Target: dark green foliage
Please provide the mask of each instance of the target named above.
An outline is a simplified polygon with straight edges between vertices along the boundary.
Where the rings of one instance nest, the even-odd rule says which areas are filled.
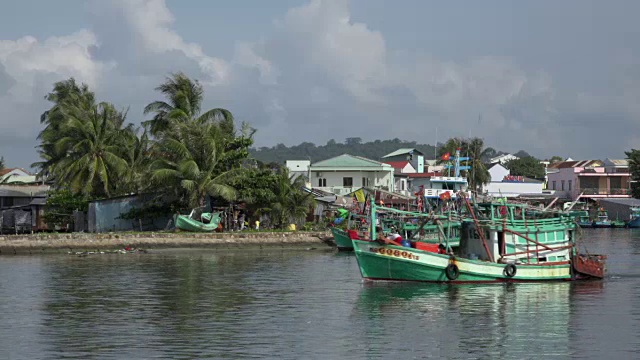
[[[348,138],[345,143],[337,143],[333,138],[324,145],[317,146],[311,142],[306,142],[290,147],[281,144],[271,147],[252,148],[250,152],[253,157],[265,163],[272,162],[283,164],[287,160],[308,160],[315,162],[344,154],[349,154],[363,157],[375,160],[381,160],[382,156],[386,155],[401,148],[414,148],[423,153],[426,159],[434,159],[434,149],[433,145],[419,144],[415,142],[403,141],[398,139],[388,140],[378,140],[363,143],[360,138]]]
[[[70,227],[74,224],[73,213],[75,210],[82,211],[87,211],[88,203],[87,198],[79,194],[74,194],[70,191],[66,189],[62,189],[48,192],[46,204],[46,211],[44,217],[45,222],[50,226],[55,227]]]
[[[0,170],[3,170],[5,167],[4,157],[0,157]]]
[[[640,199],[640,150],[634,149],[630,151],[625,152],[629,162],[629,169],[631,176],[631,192],[633,197]]]
[[[177,212],[184,209],[179,208],[181,204],[177,201],[168,203],[163,201],[150,201],[139,207],[135,207],[126,212],[120,214],[119,218],[127,220],[139,220],[154,219],[166,216]]]
[[[540,163],[540,161],[533,157],[529,156],[518,159],[511,160],[506,163],[505,167],[510,170],[511,175],[516,176],[523,176],[531,178],[539,179],[544,178],[545,172],[544,165]]]
[[[514,154],[513,155],[517,157],[522,158],[531,157],[531,155],[527,153],[527,152],[523,150],[520,150]]]
[[[559,156],[552,156],[549,160],[551,164],[564,161],[564,158],[563,158]]]

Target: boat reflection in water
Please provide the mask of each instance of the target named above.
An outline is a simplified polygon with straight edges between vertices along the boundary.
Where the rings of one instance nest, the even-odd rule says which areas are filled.
[[[577,297],[590,296],[602,292],[602,281],[552,283],[445,286],[408,283],[384,283],[370,282],[363,285],[352,314],[354,320],[367,323],[362,339],[379,339],[364,346],[371,355],[388,351],[390,347],[399,352],[405,351],[407,346],[433,350],[423,356],[448,357],[459,357],[462,351],[468,351],[469,356],[484,358],[526,358],[544,356],[569,356],[571,351],[569,345],[570,333],[571,301]],[[379,343],[380,335],[393,341]]]

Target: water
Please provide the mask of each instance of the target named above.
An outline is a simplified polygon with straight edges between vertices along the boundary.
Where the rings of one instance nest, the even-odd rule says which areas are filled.
[[[111,359],[190,358],[366,359],[389,358],[407,359],[436,358],[460,359],[587,358],[636,359],[640,345],[640,231],[617,229],[586,230],[587,244],[592,252],[609,254],[608,278],[603,281],[571,283],[448,286],[442,285],[395,283],[362,283],[354,256],[324,251],[286,250],[166,250],[144,254],[109,254],[80,257],[67,255],[1,256],[0,264],[0,359],[35,359],[90,358]]]

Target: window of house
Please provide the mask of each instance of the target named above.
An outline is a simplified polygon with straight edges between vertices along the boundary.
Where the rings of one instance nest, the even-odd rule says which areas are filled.
[[[404,191],[405,189],[405,181],[403,180],[401,180],[401,190]]]
[[[326,178],[319,178],[318,181],[318,186],[321,187],[326,187]]]
[[[353,178],[351,177],[343,177],[343,186],[346,187],[352,187],[353,185]]]
[[[367,185],[367,179],[366,177],[362,177],[362,187],[368,186]]]
[[[552,189],[555,190],[556,190],[556,181],[552,181]]]
[[[568,190],[571,191],[572,189],[572,180],[568,180]]]
[[[565,180],[561,180],[561,191],[564,191],[565,189]]]

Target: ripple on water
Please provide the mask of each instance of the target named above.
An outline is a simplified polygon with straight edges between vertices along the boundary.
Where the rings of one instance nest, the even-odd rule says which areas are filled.
[[[610,274],[605,281],[574,283],[475,285],[456,286],[398,283],[362,283],[354,256],[324,252],[269,249],[246,251],[164,251],[140,255],[57,256],[1,257],[0,264],[0,358],[107,358],[118,359],[149,358],[273,358],[288,359],[311,358],[414,358],[437,357],[455,359],[480,358],[530,358],[605,357],[628,358],[632,351],[639,349],[640,290],[638,253],[640,233],[608,231],[584,239],[592,252],[609,253]]]

